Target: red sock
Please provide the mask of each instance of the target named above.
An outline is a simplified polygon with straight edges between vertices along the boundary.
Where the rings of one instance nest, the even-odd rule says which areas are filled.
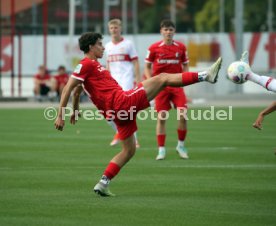
[[[193,83],[198,83],[199,81],[198,77],[198,73],[196,72],[183,72],[182,75],[182,79],[183,85],[187,86],[188,85],[195,84]]]
[[[120,168],[116,163],[112,162],[110,162],[108,166],[106,168],[103,175],[105,175],[108,179],[112,180],[111,179],[117,175],[120,170]]]
[[[165,145],[166,134],[160,134],[158,135],[157,136],[157,142],[159,147],[164,147]]]
[[[180,129],[177,130],[178,134],[178,140],[180,141],[184,141],[186,137],[187,131],[188,130],[178,130]]]

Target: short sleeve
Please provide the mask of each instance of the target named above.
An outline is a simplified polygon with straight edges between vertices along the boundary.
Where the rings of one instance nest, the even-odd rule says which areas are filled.
[[[81,63],[77,65],[74,70],[73,74],[70,76],[78,80],[83,81],[85,80],[88,74],[87,65],[88,64],[82,63]]]
[[[147,52],[145,60],[146,63],[153,63],[154,61],[155,55],[154,50],[151,46],[147,51]]]

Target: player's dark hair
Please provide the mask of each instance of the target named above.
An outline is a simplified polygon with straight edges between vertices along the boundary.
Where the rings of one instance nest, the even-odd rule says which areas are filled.
[[[58,67],[58,70],[65,70],[65,66],[61,65]]]
[[[80,51],[81,49],[84,53],[88,53],[90,48],[89,46],[92,45],[92,46],[95,45],[98,39],[102,39],[102,35],[99,33],[87,32],[83,34],[82,34],[80,38],[79,39],[79,45]]]
[[[171,20],[165,19],[166,20],[162,20],[160,24],[160,28],[167,27],[171,27],[176,28],[175,25]]]

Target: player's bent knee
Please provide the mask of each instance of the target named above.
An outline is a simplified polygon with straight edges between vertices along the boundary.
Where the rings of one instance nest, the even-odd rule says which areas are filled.
[[[160,86],[165,87],[167,83],[167,80],[166,73],[162,73],[157,76],[155,76],[156,79]]]
[[[161,112],[159,112],[158,115],[158,121],[159,123],[163,123],[164,125],[165,121],[166,123],[167,117],[168,112],[166,111],[167,112],[163,111]]]

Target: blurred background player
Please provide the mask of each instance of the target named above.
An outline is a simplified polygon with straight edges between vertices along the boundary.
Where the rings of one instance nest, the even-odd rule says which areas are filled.
[[[186,46],[182,43],[174,40],[173,38],[176,30],[175,25],[171,20],[163,20],[160,25],[160,32],[163,37],[163,40],[156,42],[149,47],[145,62],[145,74],[146,78],[158,75],[161,73],[176,73],[187,72],[189,71],[188,62],[189,62],[187,54]],[[188,159],[188,154],[184,144],[187,132],[187,122],[185,119],[184,114],[187,110],[187,100],[183,88],[175,87],[167,87],[157,95],[155,99],[155,107],[158,113],[158,117],[156,129],[156,133],[158,146],[158,154],[155,160],[160,160],[165,159],[166,151],[165,146],[166,132],[165,123],[166,111],[170,110],[172,102],[177,109],[179,117],[177,133],[178,133],[178,143],[176,149],[180,157],[184,159]]]
[[[66,68],[62,65],[58,67],[58,74],[54,77],[55,79],[55,89],[57,93],[59,99],[63,89],[68,81],[69,77],[67,73],[66,72]]]
[[[36,99],[40,101],[48,98],[48,94],[49,92],[54,90],[54,83],[50,75],[49,75],[45,66],[41,65],[38,69],[38,73],[34,76],[34,94]]]
[[[137,85],[141,80],[140,75],[140,71],[138,57],[137,52],[134,45],[131,41],[126,39],[121,35],[122,29],[121,21],[118,19],[111,19],[108,24],[109,32],[111,36],[111,41],[106,44],[105,46],[107,58],[107,68],[111,73],[112,77],[117,81],[124,91],[126,91],[134,88],[134,76]],[[112,120],[108,120],[109,125],[114,129],[116,133],[113,139],[109,145],[113,146],[119,143],[119,137],[117,129],[115,124]],[[140,147],[139,142],[138,144],[137,133],[134,134],[136,141],[136,146]]]
[[[270,91],[276,92],[276,81],[274,78],[257,74],[251,71],[250,75],[245,78],[248,80],[260,85]],[[276,111],[276,101],[269,106],[260,112],[256,120],[253,124],[253,127],[260,130],[262,129],[262,123],[264,119],[265,116],[275,111]],[[248,64],[249,64],[248,53],[248,51],[244,51],[240,60]]]

